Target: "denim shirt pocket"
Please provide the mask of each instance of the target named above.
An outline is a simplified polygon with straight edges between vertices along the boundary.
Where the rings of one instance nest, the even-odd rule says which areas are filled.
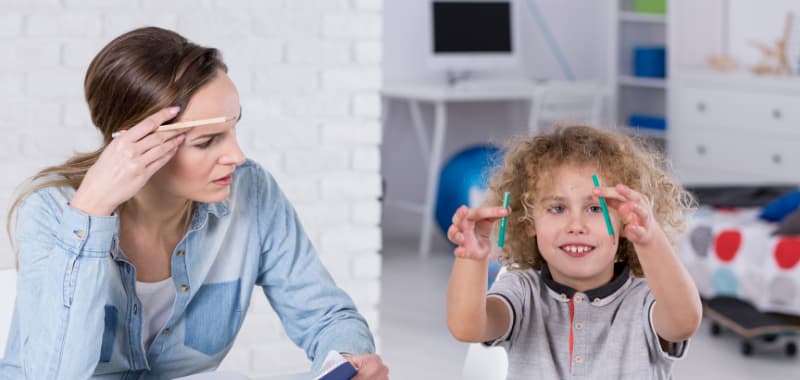
[[[184,341],[184,345],[209,356],[216,355],[232,343],[240,326],[242,315],[242,310],[240,303],[241,280],[202,285],[187,308]]]

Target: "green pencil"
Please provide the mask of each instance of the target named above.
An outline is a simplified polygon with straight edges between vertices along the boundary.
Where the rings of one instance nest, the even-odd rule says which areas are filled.
[[[599,201],[603,214],[609,235],[612,236],[614,235],[614,230],[610,218],[607,207],[606,201],[603,197],[599,197]],[[600,183],[598,178],[596,174],[592,174],[592,179],[595,187],[600,187]]]
[[[500,223],[498,241],[498,247],[502,248],[504,247],[505,233],[507,221],[507,216],[505,216],[501,219]],[[503,206],[505,209],[509,209],[510,199],[510,192],[505,192],[503,198]]]

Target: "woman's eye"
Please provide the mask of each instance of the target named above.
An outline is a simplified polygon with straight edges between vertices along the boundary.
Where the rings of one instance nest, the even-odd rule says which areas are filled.
[[[198,144],[195,145],[195,147],[203,149],[208,148],[214,140],[216,138],[212,137],[205,142]]]

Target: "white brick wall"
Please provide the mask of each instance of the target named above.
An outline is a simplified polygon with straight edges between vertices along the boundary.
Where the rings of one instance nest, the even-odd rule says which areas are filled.
[[[13,258],[5,233],[5,217],[15,186],[44,165],[61,162],[73,152],[95,148],[100,138],[93,130],[83,98],[82,79],[89,62],[100,48],[117,35],[138,26],[155,25],[175,30],[198,43],[220,48],[242,97],[244,116],[238,131],[244,152],[273,172],[296,207],[321,256],[338,283],[350,293],[373,329],[377,328],[381,258],[379,147],[381,143],[379,86],[381,81],[382,0],[0,0],[0,134],[0,199],[3,233],[0,242],[0,268],[13,267]],[[305,355],[289,341],[261,291],[257,289],[240,337],[222,367],[254,377],[308,369]]]

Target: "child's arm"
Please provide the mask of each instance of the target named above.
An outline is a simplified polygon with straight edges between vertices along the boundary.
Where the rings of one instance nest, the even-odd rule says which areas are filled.
[[[696,332],[701,321],[702,309],[698,291],[692,279],[682,264],[663,230],[655,220],[652,213],[652,207],[647,198],[623,185],[618,185],[614,188],[595,189],[594,194],[612,199],[612,206],[617,209],[624,227],[621,234],[634,244],[641,265],[656,302],[653,312],[654,327],[660,338],[671,342],[678,342],[686,340]]]
[[[486,286],[488,278],[488,258],[493,246],[489,237],[493,223],[507,214],[507,210],[500,207],[470,209],[462,205],[453,216],[453,222],[448,231],[448,238],[459,246],[453,251],[456,257],[447,290],[447,318],[448,328],[457,340],[469,342],[484,342],[498,338],[507,331],[511,321],[507,306],[499,298],[486,298]]]

